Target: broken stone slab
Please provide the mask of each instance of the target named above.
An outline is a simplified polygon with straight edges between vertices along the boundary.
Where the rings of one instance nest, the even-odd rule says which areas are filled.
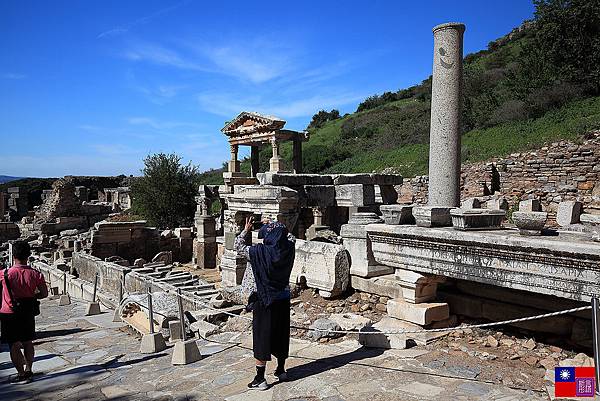
[[[541,212],[542,210],[541,204],[539,200],[537,199],[527,199],[529,200],[524,200],[519,202],[519,211],[524,212]]]
[[[308,328],[313,329],[308,332],[307,336],[313,340],[318,340],[322,338],[335,338],[343,336],[339,333],[334,333],[330,331],[338,331],[342,328],[335,322],[329,319],[325,318],[320,318],[313,322]]]
[[[380,208],[385,224],[393,225],[406,224],[415,224],[415,220],[413,216],[413,205],[403,205],[395,204],[393,205],[381,205]]]
[[[330,315],[328,319],[333,322],[337,324],[342,330],[359,330],[372,324],[371,319],[352,313],[340,313]]]
[[[329,243],[297,240],[294,264],[290,278],[290,284],[300,284],[305,280],[307,287],[319,289],[322,296],[327,297],[332,297],[340,294],[345,291],[348,286],[350,277],[350,269],[348,252],[343,246]]]
[[[538,211],[536,212],[530,212],[516,211],[518,212],[513,212],[512,217],[513,223],[518,227],[520,235],[531,236],[539,236],[546,223],[547,219],[547,213]]]
[[[374,325],[365,327],[360,330],[363,333],[369,332],[370,333],[374,332],[379,334],[359,334],[359,343],[366,347],[372,348],[395,349],[403,349],[407,348],[407,339],[406,334],[388,334],[384,332],[393,332],[405,329],[405,325],[401,324],[399,320],[391,318],[386,316],[376,323]]]
[[[441,321],[449,318],[449,307],[447,303],[423,303],[415,304],[406,302],[403,298],[397,298],[396,299],[392,299],[387,302],[387,312],[389,316],[423,326],[428,325],[436,321]]]
[[[469,230],[479,230],[484,229],[488,230],[493,229],[500,229],[502,228],[501,224],[506,214],[505,210],[479,209],[470,209],[468,210],[460,208],[455,208],[450,210],[452,221],[453,229],[464,231]]]
[[[362,292],[383,296],[390,298],[397,298],[403,296],[403,290],[400,281],[397,280],[393,274],[389,274],[376,277],[366,278],[353,275],[351,277],[351,287]]]
[[[169,335],[169,339],[172,343],[174,341],[178,341],[183,339],[183,334],[181,321],[177,320],[172,320],[168,322],[170,337]]]
[[[399,283],[402,289],[402,297],[406,302],[413,303],[423,303],[435,299],[438,284],[445,281],[445,277],[416,272],[410,270],[397,268],[395,271],[395,278]],[[401,297],[393,297],[397,299]]]
[[[469,199],[465,199],[461,204],[460,209],[469,210],[474,209],[478,209],[481,207],[481,203],[479,199],[477,198],[467,198]]]
[[[451,208],[449,207],[425,206],[413,207],[413,214],[417,226],[422,227],[441,227],[452,226],[452,219],[450,213]]]
[[[281,185],[290,187],[308,185],[333,185],[333,179],[331,175],[309,174],[297,174],[264,172],[266,173],[258,173],[257,176],[260,185]]]
[[[203,320],[199,320],[190,324],[190,330],[194,333],[198,333],[201,338],[205,338],[219,331],[219,326],[213,324]]]
[[[188,313],[197,321],[203,320],[212,323],[219,321],[224,320],[230,316],[229,313],[239,315],[246,307],[242,305],[233,305],[233,306],[222,308],[218,310],[206,308],[195,311],[189,311]]]
[[[374,185],[350,184],[343,185],[335,185],[335,195],[336,205],[339,207],[358,207],[371,205],[375,204],[375,192]]]
[[[572,224],[576,224],[580,222],[580,216],[582,213],[582,203],[577,201],[565,201],[559,203],[556,217],[556,221],[559,225],[563,227],[568,226]]]
[[[587,213],[585,213],[580,215],[580,219],[581,223],[585,225],[585,226],[598,227],[600,226],[600,215],[591,214]]]

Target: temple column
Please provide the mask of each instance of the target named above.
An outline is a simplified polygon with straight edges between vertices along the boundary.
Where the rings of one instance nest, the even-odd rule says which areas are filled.
[[[259,158],[260,148],[257,144],[256,146],[251,146],[251,177],[256,177],[256,176],[259,171]]]
[[[297,139],[296,139],[294,140],[293,141],[293,171],[295,174],[299,174],[303,172],[302,148],[302,141]]]
[[[240,172],[240,163],[238,160],[238,145],[231,144],[230,147],[231,156],[231,160],[228,163],[228,171],[231,173],[236,172]]]
[[[275,137],[271,140],[272,148],[272,157],[270,160],[270,172],[278,172],[283,171],[283,160],[280,156],[279,141],[277,141]]]
[[[459,23],[447,23],[433,27],[434,41],[434,54],[432,88],[430,142],[429,165],[429,191],[427,207],[418,209],[416,219],[418,225],[427,226],[444,226],[451,225],[450,209],[460,206],[461,141],[460,130],[460,120],[462,96],[463,62],[463,37],[465,26]]]

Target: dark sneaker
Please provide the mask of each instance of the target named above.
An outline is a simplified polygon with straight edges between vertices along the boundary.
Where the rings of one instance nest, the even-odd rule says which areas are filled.
[[[31,382],[32,380],[32,375],[26,373],[22,375],[17,374],[9,377],[8,381],[12,384],[26,384]]]
[[[275,378],[280,382],[282,382],[287,381],[288,375],[287,377],[287,372],[283,371],[275,371],[274,374]]]
[[[268,385],[266,381],[266,379],[258,380],[257,378],[253,378],[255,379],[250,383],[248,384],[248,388],[253,389],[255,389],[263,391],[268,389]]]

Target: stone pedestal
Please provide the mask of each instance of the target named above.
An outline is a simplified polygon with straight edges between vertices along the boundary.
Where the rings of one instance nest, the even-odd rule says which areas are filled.
[[[202,357],[196,342],[196,339],[192,339],[185,341],[180,341],[176,342],[173,352],[172,359],[172,365],[184,365],[199,361]]]
[[[238,255],[236,251],[225,249],[221,261],[221,277],[223,286],[235,286],[241,284],[242,279],[247,265],[247,260],[243,257]]]
[[[215,223],[216,224],[214,217],[200,215],[202,216],[196,216],[196,220],[197,236],[194,251],[195,262],[198,268],[216,268],[216,261],[217,249]]]
[[[434,41],[434,54],[432,85],[430,144],[429,169],[429,185],[428,206],[442,207],[445,209],[437,209],[437,214],[444,213],[448,215],[447,219],[438,218],[437,220],[447,226],[451,225],[451,220],[449,216],[449,208],[460,206],[460,152],[461,148],[460,119],[462,97],[463,59],[463,35],[465,28],[464,24],[454,23],[448,23],[433,27]]]
[[[152,333],[150,334],[144,334],[141,341],[140,348],[140,353],[150,354],[162,351],[166,349],[166,344],[164,339],[161,333]]]
[[[100,306],[101,305],[97,302],[92,302],[88,304],[86,311],[85,316],[88,316],[97,315],[101,313]]]
[[[279,148],[279,142],[275,140],[271,140],[272,146],[272,157],[270,160],[270,172],[277,172],[284,171],[283,159],[280,157]]]
[[[367,212],[353,214],[350,218],[349,222],[341,227],[340,233],[343,238],[343,243],[350,255],[350,274],[365,277],[373,277],[392,273],[394,269],[391,267],[380,265],[375,262],[368,237],[366,231],[366,225],[374,223],[381,223],[382,219],[378,217],[375,213]]]
[[[63,306],[70,305],[71,303],[70,297],[68,294],[64,294],[59,296],[58,304],[59,306]]]

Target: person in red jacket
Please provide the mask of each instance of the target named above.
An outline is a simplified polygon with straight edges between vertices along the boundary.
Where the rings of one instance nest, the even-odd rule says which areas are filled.
[[[35,338],[35,316],[33,308],[36,299],[47,298],[48,292],[44,277],[40,272],[26,264],[31,253],[29,243],[22,241],[16,241],[12,246],[13,266],[0,272],[1,303],[0,310],[1,332],[0,341],[9,345],[11,359],[18,374],[9,380],[14,383],[26,383],[31,381],[33,376],[32,369],[34,357],[34,347],[32,342]],[[20,305],[17,309],[16,304]]]

